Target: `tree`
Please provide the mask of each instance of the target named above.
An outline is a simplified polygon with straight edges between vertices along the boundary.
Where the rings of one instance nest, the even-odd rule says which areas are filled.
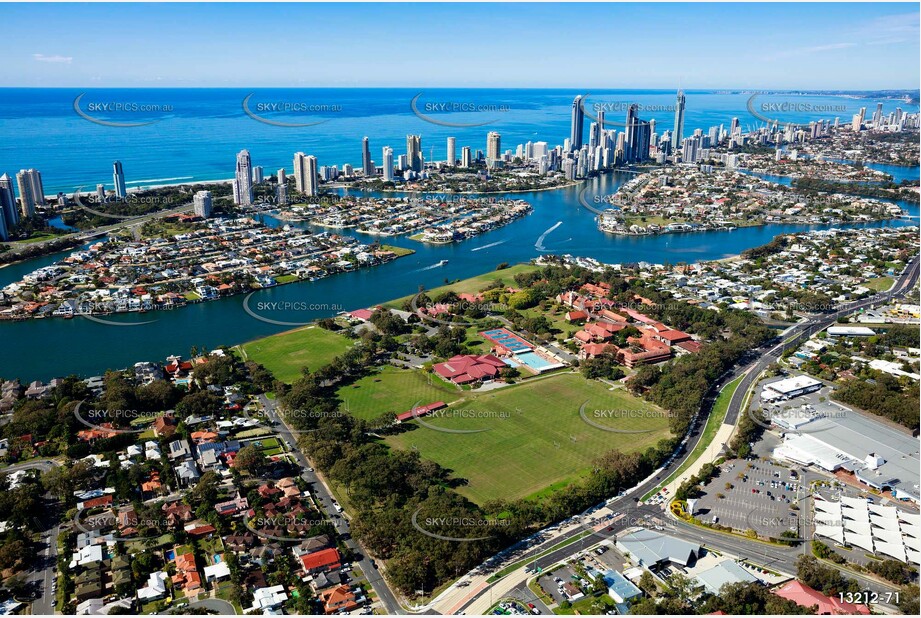
[[[918,615],[921,611],[919,611],[919,586],[915,584],[913,585],[907,585],[900,588],[897,604],[900,610],[907,615]]]
[[[639,587],[650,596],[655,596],[657,589],[655,579],[649,571],[644,570],[639,580]]]
[[[254,475],[259,475],[264,468],[266,459],[264,453],[258,448],[253,445],[247,445],[240,449],[234,459],[233,467],[241,471]]]

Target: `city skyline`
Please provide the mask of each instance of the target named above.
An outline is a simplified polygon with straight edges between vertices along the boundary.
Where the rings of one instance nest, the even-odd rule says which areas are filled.
[[[585,87],[701,88],[848,89],[852,90],[918,88],[918,74],[904,69],[919,58],[919,14],[916,8],[896,3],[847,4],[848,11],[834,11],[829,4],[737,5],[727,14],[724,4],[571,5],[567,11],[545,4],[442,5],[416,4],[398,13],[385,6],[356,3],[336,6],[320,5],[263,4],[257,8],[241,5],[120,5],[4,4],[8,35],[0,44],[0,53],[9,60],[0,68],[1,81],[12,86],[61,87],[174,87],[269,86],[336,87],[356,85],[379,87],[464,85],[468,87]],[[590,9],[594,20],[613,24],[636,23],[640,28],[618,28],[618,52],[602,63],[571,63],[572,56],[598,54],[596,39],[572,36],[586,31],[583,16]],[[536,42],[530,46],[507,46],[498,54],[488,46],[466,45],[463,64],[457,61],[456,46],[498,33],[527,37]],[[283,64],[264,62],[282,56],[304,63],[321,54],[338,57],[337,63],[313,63],[309,79],[292,74]],[[306,41],[292,37],[287,25],[300,19],[325,23]],[[535,48],[564,35],[568,40],[566,54],[543,50],[541,63],[533,62]],[[411,72],[389,70],[394,57],[411,57]],[[24,34],[38,20],[46,34],[40,44]],[[223,34],[244,26],[261,36],[228,38]],[[102,28],[107,37],[88,41],[81,34],[87,28]],[[692,36],[713,30],[714,24],[725,24],[717,36]],[[202,32],[197,23],[212,23],[210,32]],[[759,24],[757,28],[734,28],[741,23]],[[120,50],[117,58],[109,54],[113,46]],[[130,26],[143,21],[143,32]],[[656,46],[647,45],[654,32]]]

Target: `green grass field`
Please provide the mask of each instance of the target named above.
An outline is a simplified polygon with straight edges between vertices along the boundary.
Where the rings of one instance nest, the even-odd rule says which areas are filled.
[[[658,408],[621,390],[610,391],[603,383],[586,380],[578,374],[559,374],[537,379],[514,386],[479,394],[474,391],[447,409],[463,411],[463,415],[428,418],[426,423],[452,429],[489,429],[478,433],[453,434],[420,427],[386,439],[390,445],[404,449],[417,448],[424,459],[430,459],[453,471],[454,476],[467,479],[469,484],[459,487],[458,492],[478,503],[497,498],[519,498],[543,495],[550,489],[557,489],[587,473],[593,460],[609,450],[638,451],[649,447],[668,434],[668,420]],[[586,414],[593,423],[625,430],[652,430],[644,433],[617,433],[591,426],[580,417],[579,410],[584,401]],[[597,417],[595,410],[637,411],[614,418]]]
[[[863,284],[867,288],[877,291],[886,291],[891,287],[895,280],[891,277],[879,277],[881,278],[870,279]]]
[[[499,271],[493,271],[448,285],[437,287],[430,290],[428,294],[437,294],[451,289],[456,293],[475,293],[486,287],[495,280],[500,279],[508,286],[515,287],[514,276],[519,273],[536,270],[540,267],[530,264],[518,264]],[[397,308],[402,307],[404,301],[411,299],[412,295],[384,303],[384,307]]]
[[[360,379],[354,383],[341,387],[336,394],[353,416],[369,420],[373,419],[387,412],[402,413],[407,411],[417,404],[423,405],[439,401],[449,403],[462,397],[461,391],[441,380],[438,376],[432,375],[430,384],[426,374],[420,371],[402,370],[392,366],[385,366],[378,372]]]
[[[342,335],[316,327],[306,327],[253,341],[242,345],[248,359],[264,365],[277,379],[290,383],[300,377],[302,367],[306,366],[312,370],[318,369],[351,347],[352,342]]]

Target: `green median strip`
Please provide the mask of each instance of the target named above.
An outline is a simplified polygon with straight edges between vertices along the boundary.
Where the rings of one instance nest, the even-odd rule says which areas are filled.
[[[696,446],[680,467],[656,487],[642,497],[644,502],[670,483],[687,469],[704,453],[711,443],[727,415],[729,404],[738,386],[744,378],[744,374],[723,388],[714,403],[701,437]]]
[[[531,558],[513,564],[501,570],[492,576],[486,581],[489,583],[493,583],[520,568],[562,548],[572,544],[592,534],[592,531],[584,531],[571,538],[560,543]]]

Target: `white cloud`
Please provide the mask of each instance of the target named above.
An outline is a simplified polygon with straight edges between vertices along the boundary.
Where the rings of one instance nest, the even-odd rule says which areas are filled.
[[[66,64],[70,64],[74,58],[69,56],[53,55],[48,56],[39,53],[32,54],[34,60],[41,62],[51,63]]]

